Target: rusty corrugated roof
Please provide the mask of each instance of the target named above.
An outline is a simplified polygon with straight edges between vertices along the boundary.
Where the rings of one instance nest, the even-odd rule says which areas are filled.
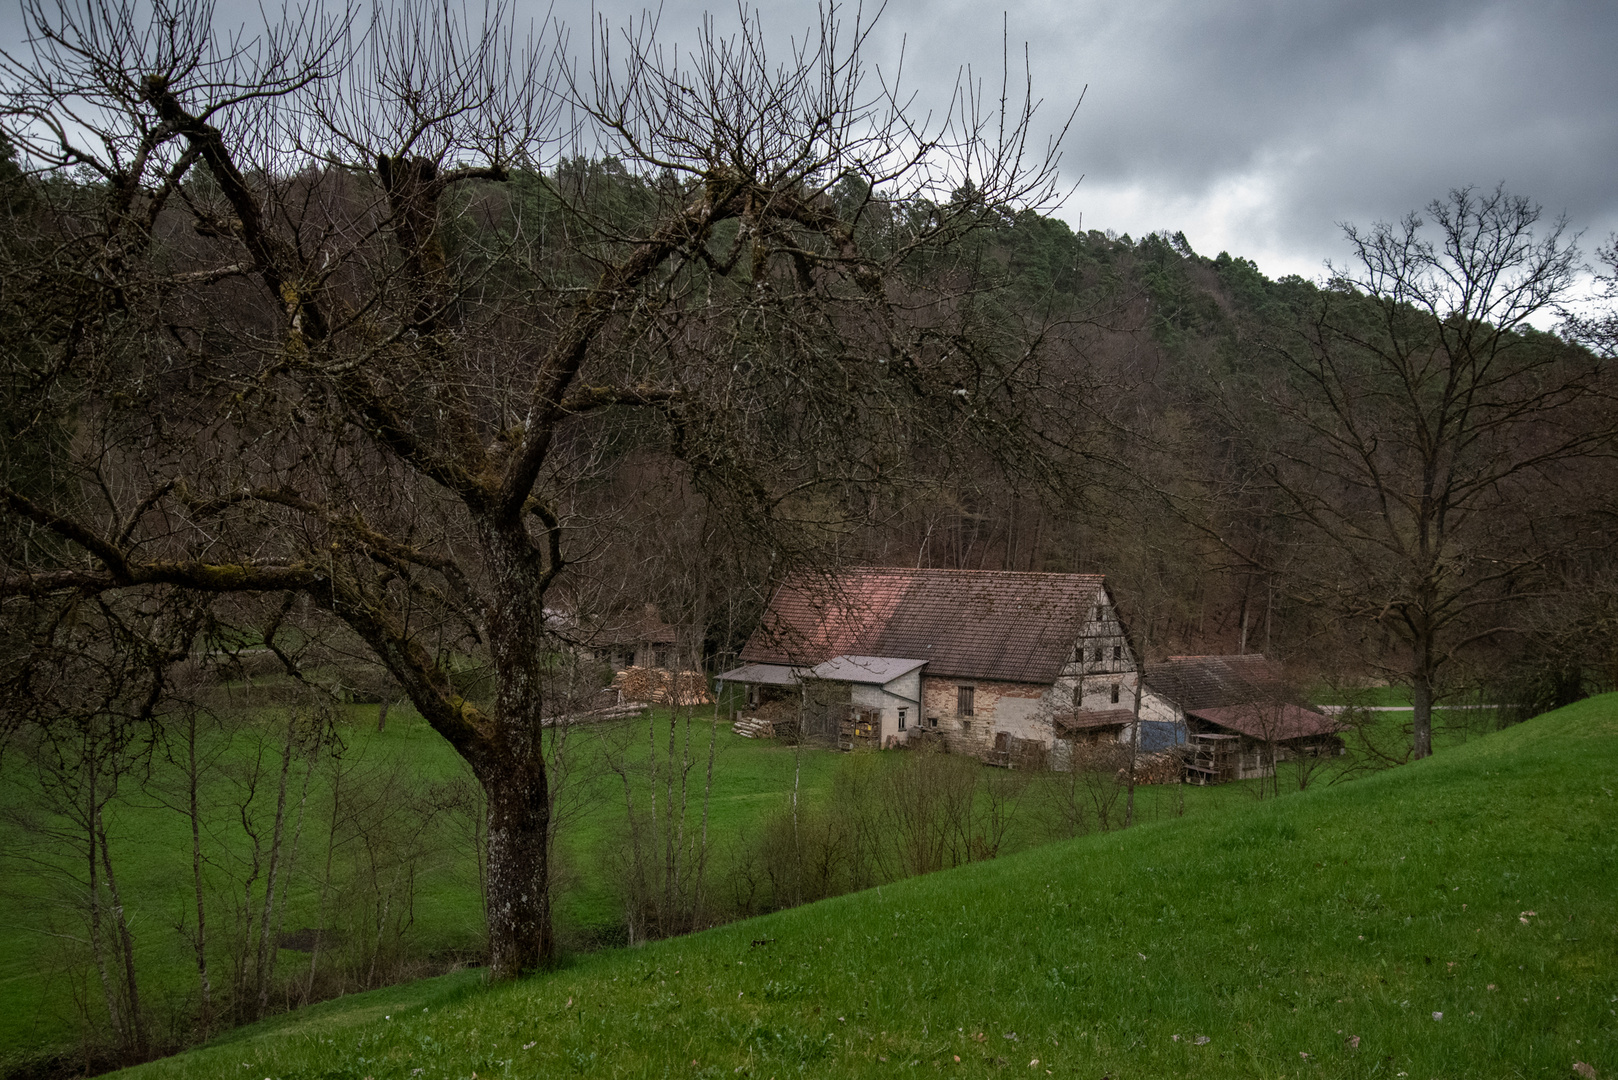
[[[1102,575],[866,567],[819,575],[797,574],[782,585],[740,656],[745,662],[814,665],[841,654],[907,657],[927,661],[927,676],[984,679],[1050,684],[1056,680],[1104,583]]]
[[[1342,731],[1344,726],[1322,713],[1290,703],[1274,704],[1255,704],[1209,707],[1191,711],[1189,715],[1254,738],[1270,741],[1281,741]]]

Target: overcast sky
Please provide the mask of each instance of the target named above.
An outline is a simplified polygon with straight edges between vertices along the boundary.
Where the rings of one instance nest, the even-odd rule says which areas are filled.
[[[1084,178],[1061,212],[1073,225],[1133,234],[1180,230],[1203,255],[1227,251],[1254,259],[1267,274],[1319,276],[1325,258],[1343,259],[1340,223],[1393,220],[1460,185],[1507,185],[1584,232],[1586,252],[1618,228],[1618,2],[1595,0],[1018,0],[1004,8],[966,0],[890,0],[872,42],[871,59],[890,75],[904,46],[906,82],[928,102],[943,105],[961,67],[998,79],[1003,19],[1018,68],[1025,42],[1045,124],[1058,125],[1088,86],[1064,147],[1062,170],[1068,184]],[[591,0],[508,0],[520,24],[552,17],[571,25],[576,46],[587,46]],[[818,21],[813,0],[783,0],[758,8],[767,36],[784,42]],[[660,40],[688,44],[708,7],[699,0],[666,0],[661,9]],[[645,8],[634,0],[596,0],[596,11],[613,21],[627,21]],[[21,30],[15,0],[0,0],[0,34],[15,44]],[[219,0],[224,21],[256,19],[258,0]],[[711,5],[721,27],[737,25],[734,2]],[[449,0],[477,12],[485,0]]]
[[[876,59],[889,70],[905,42],[907,82],[942,98],[962,64],[988,74],[1000,68],[1002,10],[1017,63],[1025,41],[1046,121],[1056,124],[1089,85],[1063,151],[1063,176],[1082,182],[1061,213],[1071,224],[1133,234],[1180,229],[1198,252],[1245,254],[1268,274],[1318,276],[1326,257],[1342,259],[1340,223],[1396,219],[1456,186],[1505,184],[1586,232],[1586,250],[1618,228],[1618,5],[1609,0],[1488,2],[1480,0],[1023,0],[1003,8],[964,0],[891,0],[879,24]],[[799,34],[816,19],[814,4],[793,0],[760,9],[768,35]],[[689,42],[707,4],[670,0],[663,5],[660,37]],[[589,19],[589,0],[557,0],[554,13],[582,31]],[[641,4],[598,0],[597,10],[615,20],[641,10]],[[517,0],[522,17],[542,16],[547,4]],[[712,6],[721,23],[736,21],[734,6]]]

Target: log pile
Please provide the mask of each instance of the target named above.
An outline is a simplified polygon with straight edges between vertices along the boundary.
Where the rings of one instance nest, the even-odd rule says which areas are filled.
[[[615,675],[613,687],[620,692],[623,701],[678,706],[691,706],[711,704],[713,700],[709,693],[706,676],[700,671],[689,670],[674,672],[667,669],[632,666]]]
[[[738,716],[731,729],[736,735],[747,738],[775,738],[775,727],[771,721],[756,717]]]
[[[1183,776],[1185,763],[1183,753],[1178,749],[1168,749],[1154,753],[1141,755],[1135,762],[1135,783],[1145,785],[1179,783]]]
[[[546,727],[569,726],[588,723],[596,723],[629,718],[643,715],[647,707],[645,703],[624,703],[626,704],[543,718],[541,724]]]

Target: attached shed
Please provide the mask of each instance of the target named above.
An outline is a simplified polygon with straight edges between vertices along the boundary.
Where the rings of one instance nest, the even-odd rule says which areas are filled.
[[[1306,703],[1286,678],[1280,666],[1259,653],[1230,656],[1176,656],[1147,670],[1141,714],[1156,722],[1182,725],[1188,746],[1187,779],[1192,783],[1209,784],[1274,775],[1276,763],[1302,756],[1335,756],[1344,752],[1339,723]]]
[[[808,674],[819,684],[820,696],[845,707],[842,726],[853,725],[852,730],[838,732],[839,744],[851,749],[854,739],[873,740],[875,745],[888,747],[904,741],[915,731],[920,717],[922,693],[922,671],[928,661],[909,658],[851,655],[840,655],[813,667]]]

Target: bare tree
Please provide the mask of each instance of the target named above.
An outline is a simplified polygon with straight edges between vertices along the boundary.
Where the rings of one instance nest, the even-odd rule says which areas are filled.
[[[488,797],[487,912],[493,974],[507,978],[553,955],[548,872],[551,800],[542,733],[559,633],[545,603],[590,548],[576,511],[604,461],[638,447],[676,461],[698,491],[787,563],[812,545],[819,507],[865,485],[901,480],[913,444],[979,445],[1010,459],[1038,462],[1025,405],[1038,358],[974,319],[969,272],[947,261],[957,240],[1011,210],[1052,204],[1056,148],[1029,149],[1033,97],[1005,91],[989,105],[971,80],[931,123],[862,59],[871,26],[824,11],[817,32],[779,58],[751,18],[727,38],[710,21],[688,55],[663,53],[650,20],[615,38],[602,24],[582,72],[562,48],[519,41],[503,9],[479,25],[454,6],[424,1],[377,8],[370,21],[316,4],[271,15],[262,30],[219,36],[212,3],[23,0],[28,40],[1,63],[7,135],[36,181],[37,205],[4,266],[16,385],[38,434],[71,427],[44,488],[1,479],[0,502],[11,526],[39,539],[6,553],[0,596],[193,591],[298,596],[291,618],[340,622],[379,659],[426,720],[466,759]],[[466,655],[487,660],[488,692],[470,693],[453,676]]]
[[[1347,229],[1356,262],[1334,271],[1301,329],[1271,342],[1282,373],[1259,389],[1260,409],[1243,406],[1248,438],[1265,442],[1266,470],[1282,512],[1300,527],[1303,549],[1293,581],[1302,598],[1363,629],[1376,662],[1414,690],[1413,755],[1431,754],[1432,706],[1444,674],[1459,654],[1510,627],[1509,597],[1529,587],[1554,539],[1542,516],[1553,479],[1569,462],[1608,451],[1614,428],[1609,368],[1589,353],[1533,328],[1533,319],[1553,313],[1569,292],[1579,259],[1561,221],[1544,228],[1539,207],[1499,189],[1482,194],[1468,187],[1397,223]]]

